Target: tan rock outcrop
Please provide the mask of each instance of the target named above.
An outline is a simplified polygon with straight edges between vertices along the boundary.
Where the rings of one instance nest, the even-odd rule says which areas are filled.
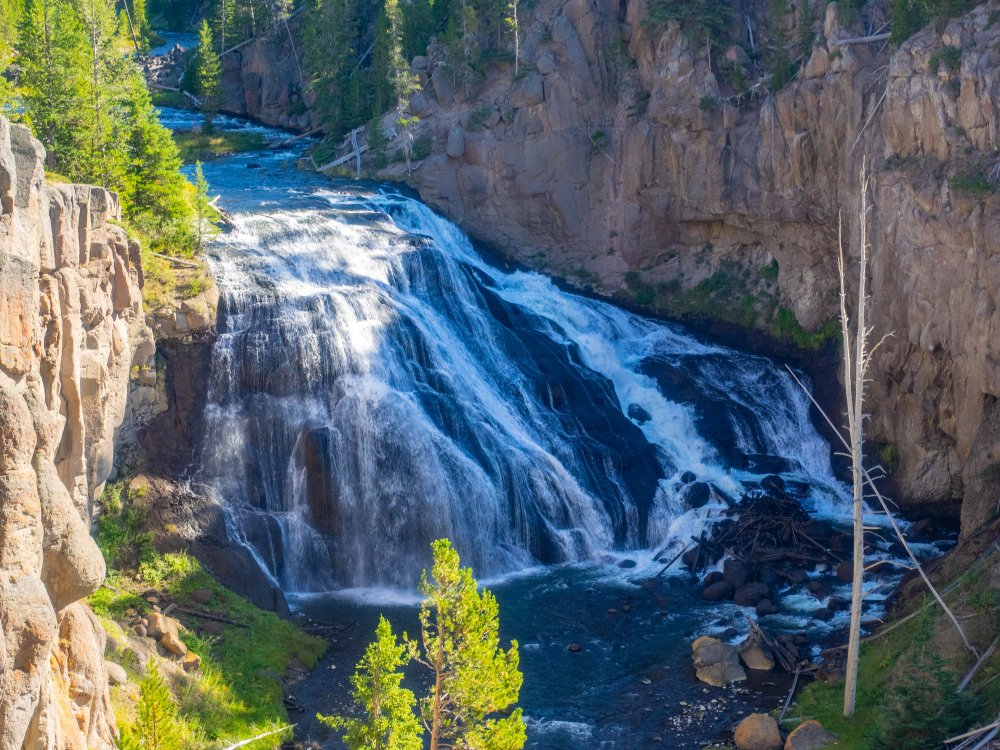
[[[522,67],[533,72],[514,82],[508,69],[495,69],[467,102],[461,90],[441,93],[435,78],[440,53],[433,46],[415,69],[424,87],[417,136],[431,136],[433,152],[405,177],[431,204],[516,261],[586,283],[601,294],[632,296],[625,274],[637,274],[653,288],[688,290],[729,263],[746,270],[750,278],[777,261],[772,308],[785,307],[808,329],[837,315],[837,232],[841,211],[850,254],[857,253],[859,176],[863,159],[874,174],[872,230],[873,318],[877,333],[895,332],[876,357],[871,395],[873,440],[894,447],[900,500],[908,504],[964,499],[963,526],[971,529],[995,511],[995,496],[981,491],[995,461],[972,477],[964,467],[998,449],[985,419],[1000,393],[997,294],[1000,282],[1000,197],[962,193],[950,178],[995,167],[1000,129],[1000,25],[990,23],[996,0],[948,23],[944,31],[923,30],[900,48],[841,43],[863,30],[843,27],[835,5],[813,6],[815,42],[799,76],[773,95],[762,85],[753,97],[737,103],[731,83],[720,80],[701,43],[693,42],[675,22],[651,27],[643,0],[540,0],[523,20]],[[783,19],[771,19],[762,4],[748,6],[758,45]],[[947,45],[960,51],[958,68],[931,61]],[[750,41],[743,28],[736,37],[749,50]],[[762,315],[756,325],[767,330],[771,320]],[[742,57],[730,47],[734,64]]]
[[[115,725],[108,695],[108,674],[104,659],[105,632],[81,600],[97,588],[105,576],[105,561],[89,533],[91,504],[112,469],[116,431],[126,413],[132,365],[147,365],[153,348],[142,310],[138,251],[115,221],[121,218],[117,196],[99,187],[46,184],[43,171],[44,150],[25,128],[0,119],[0,750],[104,749],[114,747]]]

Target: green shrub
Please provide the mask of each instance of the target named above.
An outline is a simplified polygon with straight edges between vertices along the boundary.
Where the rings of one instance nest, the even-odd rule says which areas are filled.
[[[929,60],[930,69],[936,74],[942,64],[951,71],[957,71],[961,66],[962,50],[954,46],[946,45],[932,54]]]
[[[719,104],[717,96],[705,95],[699,99],[698,105],[700,110],[705,111],[715,110]]]
[[[954,191],[978,198],[986,198],[993,194],[996,190],[996,186],[990,182],[985,173],[981,172],[968,172],[951,178],[949,184]]]
[[[411,159],[417,161],[427,158],[431,154],[433,146],[433,141],[432,136],[428,133],[424,133],[416,138],[412,144],[411,153]]]
[[[647,10],[647,23],[655,27],[661,26],[672,20],[678,22],[683,33],[690,38],[703,44],[707,38],[709,43],[718,46],[725,46],[729,40],[729,29],[732,13],[730,5],[723,0],[651,0]]]
[[[791,309],[784,307],[779,307],[772,323],[772,334],[778,339],[793,343],[799,348],[815,350],[822,346],[825,342],[838,336],[840,332],[840,326],[838,321],[834,319],[829,320],[817,330],[811,332],[802,327],[795,314]]]

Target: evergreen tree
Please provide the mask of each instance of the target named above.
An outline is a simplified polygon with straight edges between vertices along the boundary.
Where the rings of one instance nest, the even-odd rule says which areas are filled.
[[[84,172],[89,179],[112,187],[122,179],[124,166],[124,154],[121,147],[123,136],[113,110],[117,101],[121,100],[121,84],[128,61],[121,53],[117,19],[113,0],[77,0],[77,7],[88,53],[87,72],[85,79],[86,107],[84,113],[84,124],[89,142]]]
[[[202,108],[205,115],[205,126],[211,127],[213,117],[218,110],[221,91],[221,67],[220,60],[214,49],[212,30],[207,21],[203,19],[199,32],[199,43],[197,52],[196,71],[197,86]]]
[[[418,118],[406,114],[411,96],[420,89],[419,80],[411,73],[408,63],[403,56],[403,17],[398,0],[385,0],[383,11],[386,25],[385,34],[388,56],[388,73],[396,99],[397,125],[400,129],[400,137],[408,171],[411,167],[410,163],[413,139],[410,129],[416,122]]]
[[[369,117],[370,106],[364,94],[363,72],[357,61],[357,43],[360,37],[362,20],[359,0],[311,0],[304,36],[305,62],[321,123],[328,134],[335,138]]]
[[[365,719],[352,719],[340,717],[317,716],[323,723],[344,731],[343,739],[349,750],[422,750],[423,729],[414,712],[415,698],[411,691],[401,686],[403,675],[399,669],[409,661],[408,652],[411,646],[405,640],[399,644],[388,621],[382,616],[376,631],[376,640],[368,646],[351,679],[354,702],[364,710]]]
[[[23,115],[47,150],[47,167],[71,177],[84,172],[83,158],[86,129],[83,120],[87,84],[86,79],[88,52],[79,18],[67,0],[27,0],[19,25],[18,58],[21,68],[19,98],[23,108]]]
[[[146,675],[140,683],[140,698],[138,704],[136,722],[123,733],[120,747],[124,750],[183,750],[182,734],[177,713],[177,708],[169,689],[159,672],[155,658],[151,657],[147,664]]]
[[[411,655],[433,672],[434,682],[429,696],[419,702],[422,719],[430,735],[430,750],[520,750],[526,741],[525,728],[520,709],[509,710],[517,702],[522,682],[517,641],[506,651],[499,647],[498,602],[489,591],[479,592],[471,568],[461,568],[458,554],[447,539],[432,544],[434,561],[430,579],[424,570],[420,590],[426,597],[420,613],[422,652],[411,646]]]

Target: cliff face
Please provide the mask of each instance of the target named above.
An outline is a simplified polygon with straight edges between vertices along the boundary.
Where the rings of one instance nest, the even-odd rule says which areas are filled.
[[[223,110],[273,126],[304,131],[314,128],[317,124],[307,105],[308,96],[301,50],[301,43],[303,15],[290,16],[286,24],[280,23],[268,33],[256,38],[245,46],[223,57],[222,86],[224,101]]]
[[[519,262],[581,280],[601,293],[632,298],[638,275],[644,288],[665,296],[686,294],[721,270],[745,281],[735,298],[766,299],[771,311],[787,307],[809,329],[837,315],[837,221],[842,211],[847,252],[857,258],[861,160],[873,174],[871,232],[875,334],[894,332],[877,354],[870,397],[873,439],[894,462],[900,500],[913,504],[963,499],[963,527],[973,528],[991,514],[1000,491],[1000,370],[997,303],[1000,292],[1000,197],[957,192],[949,178],[988,173],[996,162],[1000,119],[1000,24],[994,24],[996,2],[948,23],[945,31],[924,30],[896,51],[869,44],[840,43],[864,32],[841,24],[836,5],[814,5],[812,52],[795,79],[774,95],[761,86],[741,102],[707,57],[703,44],[693,42],[675,22],[652,28],[643,0],[542,0],[523,24],[522,76],[499,70],[468,101],[433,48],[414,63],[424,85],[410,107],[422,120],[415,137],[430,138],[432,152],[407,177],[424,199]],[[771,21],[766,8],[749,5],[745,20],[761,45],[767,34],[799,28],[807,7],[798,1],[786,19]],[[729,69],[753,65],[736,45],[725,52]],[[961,61],[953,68],[939,61],[946,46],[958,51]],[[735,38],[750,50],[749,32],[743,27]],[[768,330],[774,319],[761,314],[755,325]]]
[[[114,747],[115,721],[110,707],[104,657],[105,632],[81,599],[97,589],[106,574],[103,557],[89,534],[91,502],[112,470],[116,433],[126,414],[132,365],[146,365],[153,354],[153,341],[143,319],[138,248],[114,222],[121,217],[116,195],[98,187],[45,183],[43,170],[44,150],[26,129],[0,118],[0,626],[0,750],[75,748],[94,750]]]

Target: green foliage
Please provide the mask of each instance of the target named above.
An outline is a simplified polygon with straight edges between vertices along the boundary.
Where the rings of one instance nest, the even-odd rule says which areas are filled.
[[[698,105],[700,110],[705,111],[711,111],[717,109],[719,105],[719,102],[717,97],[713,95],[704,95],[699,100]]]
[[[977,4],[976,0],[891,0],[890,7],[891,20],[890,41],[893,45],[900,45],[933,20],[945,20],[965,13],[973,9]]]
[[[102,498],[97,537],[110,571],[104,585],[88,599],[107,628],[117,628],[113,620],[123,619],[129,609],[148,611],[149,607],[140,594],[149,587],[162,591],[180,606],[195,610],[201,606],[192,600],[194,590],[210,590],[213,609],[219,609],[245,627],[226,625],[218,639],[202,638],[188,631],[181,635],[188,648],[203,658],[200,669],[175,686],[176,722],[184,750],[210,750],[288,723],[280,677],[293,663],[311,667],[323,652],[326,642],[305,633],[273,613],[263,611],[221,586],[195,559],[185,553],[159,553],[155,548],[146,521],[144,485],[135,479],[128,485],[111,483]],[[162,701],[152,700],[163,692],[152,689],[140,688],[140,704],[135,715],[120,709],[119,726],[123,729],[124,749],[174,746],[142,744],[150,721],[144,719],[143,700],[151,707],[165,707]],[[139,667],[129,663],[127,650],[115,655],[115,659],[133,672]],[[278,735],[253,747],[271,748],[278,739]]]
[[[892,474],[899,467],[899,455],[895,444],[891,442],[887,442],[880,445],[877,451],[880,463],[882,467],[888,474]]]
[[[802,327],[795,314],[791,309],[782,306],[776,311],[772,325],[772,333],[776,338],[793,343],[801,349],[816,350],[828,341],[837,338],[840,334],[841,329],[838,321],[834,319],[827,320],[817,331],[808,331]]]
[[[376,631],[376,640],[368,646],[351,679],[353,701],[364,711],[365,719],[324,716],[317,717],[325,724],[344,731],[343,739],[349,750],[422,750],[424,731],[414,712],[416,701],[413,692],[401,686],[403,673],[399,670],[409,662],[409,653],[416,645],[407,642],[399,643],[388,621],[382,616]]]
[[[954,46],[946,45],[934,52],[929,59],[928,63],[930,68],[934,73],[938,72],[942,64],[951,71],[957,71],[961,66],[962,50]]]
[[[184,750],[183,738],[184,734],[178,716],[178,709],[168,686],[160,674],[155,657],[151,657],[146,666],[146,675],[140,684],[140,696],[135,723],[123,731],[120,746],[123,750]]]
[[[936,653],[929,649],[922,649],[917,662],[913,664],[893,690],[888,693],[884,716],[878,728],[873,746],[877,750],[896,750],[901,747],[916,750],[930,750],[941,747],[945,739],[968,729],[975,721],[979,707],[977,699],[968,692],[955,693],[956,675],[946,668],[946,662]]]
[[[173,134],[173,139],[182,162],[188,164],[201,160],[208,160],[238,153],[263,150],[267,148],[267,141],[260,133],[212,129],[207,131],[203,130],[180,131]]]
[[[373,167],[377,170],[384,169],[387,164],[387,151],[388,139],[382,128],[380,119],[376,117],[369,123],[368,130],[368,140],[369,150]]]
[[[776,281],[779,273],[779,264],[776,259],[772,259],[772,262],[763,268],[758,273],[759,277],[764,280],[770,282]]]
[[[217,112],[220,105],[221,89],[221,65],[219,57],[215,50],[212,31],[207,21],[203,19],[199,32],[199,43],[195,60],[197,92],[201,100],[201,106],[206,118],[206,124],[210,125],[213,115]]]
[[[715,46],[724,46],[728,43],[730,22],[732,17],[731,7],[725,0],[651,0],[647,12],[647,23],[654,26],[661,26],[670,21],[678,22],[683,33],[699,43],[707,42]]]
[[[453,747],[480,750],[520,750],[526,741],[525,728],[520,709],[510,710],[518,699],[523,677],[519,669],[518,645],[515,640],[507,651],[500,647],[497,600],[489,591],[479,592],[471,568],[461,568],[458,554],[447,540],[438,540],[432,544],[434,561],[430,577],[425,570],[419,588],[425,597],[420,613],[422,650],[418,653],[413,647],[413,655],[434,674],[435,681],[428,696],[420,701],[421,716],[431,735],[431,747]]]
[[[997,186],[990,181],[984,171],[967,171],[950,179],[949,183],[952,189],[957,192],[972,197],[981,199],[990,197],[997,189]]]

